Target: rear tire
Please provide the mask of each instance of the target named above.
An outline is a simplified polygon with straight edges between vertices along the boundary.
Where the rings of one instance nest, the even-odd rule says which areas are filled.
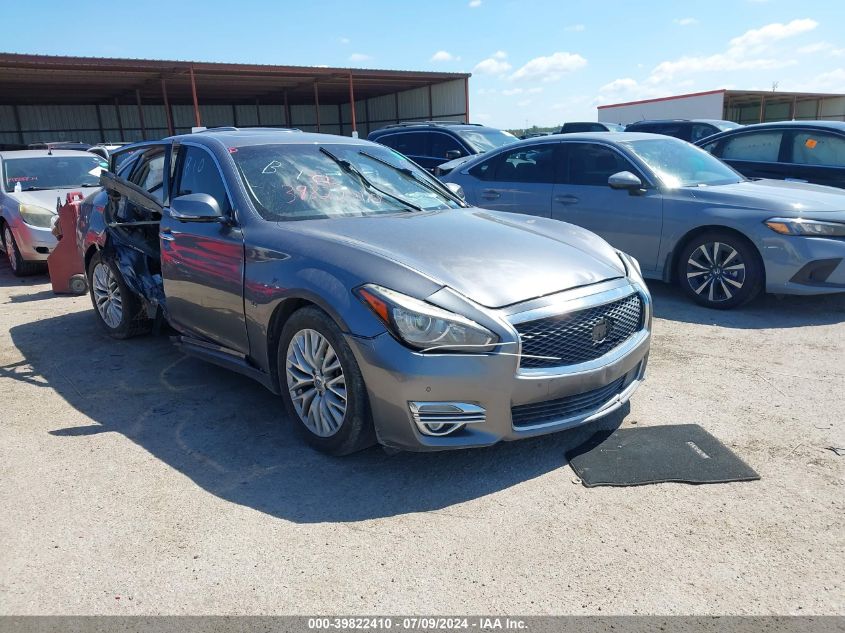
[[[14,275],[18,277],[30,276],[36,274],[44,269],[44,264],[40,262],[33,262],[25,261],[21,255],[10,228],[8,224],[2,223],[2,236],[3,246],[6,254],[6,258]]]
[[[90,260],[88,268],[88,287],[97,320],[108,335],[116,339],[125,339],[148,333],[152,326],[152,321],[147,318],[145,310],[140,300],[127,286],[119,270],[114,262],[103,258],[101,252],[97,251]]]
[[[707,231],[691,238],[680,252],[677,267],[678,281],[686,294],[700,305],[716,309],[730,309],[744,304],[755,298],[762,290],[764,277],[762,263],[755,247],[746,239],[728,231]]]
[[[304,307],[292,314],[283,327],[277,351],[277,362],[280,389],[287,413],[304,435],[307,442],[322,452],[337,456],[350,454],[373,445],[376,441],[364,380],[354,356],[338,327],[328,315],[317,307]]]

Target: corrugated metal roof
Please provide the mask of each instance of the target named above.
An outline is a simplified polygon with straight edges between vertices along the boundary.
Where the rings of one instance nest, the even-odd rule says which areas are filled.
[[[289,104],[313,103],[316,82],[321,104],[336,104],[349,102],[349,77],[353,79],[356,100],[467,78],[470,74],[420,71],[295,66],[168,60],[77,57],[0,53],[0,92],[3,102],[9,104],[84,104],[111,103],[116,99],[125,103],[134,103],[137,90],[143,100],[162,101],[162,79],[166,82],[167,97],[172,104],[192,103],[190,76],[193,69],[200,103],[253,103],[257,101],[279,101],[287,92]]]

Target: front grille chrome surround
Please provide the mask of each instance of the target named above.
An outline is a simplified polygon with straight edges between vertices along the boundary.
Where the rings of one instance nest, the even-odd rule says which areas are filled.
[[[633,291],[626,295],[607,302],[515,323],[514,326],[520,338],[520,369],[528,370],[571,366],[595,360],[615,350],[643,329],[646,324],[646,305],[641,293]],[[608,329],[602,340],[595,340],[595,330],[600,327]]]

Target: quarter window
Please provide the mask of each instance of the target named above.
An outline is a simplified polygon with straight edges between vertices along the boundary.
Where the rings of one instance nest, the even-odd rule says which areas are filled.
[[[431,145],[430,156],[432,157],[446,159],[448,152],[457,150],[464,156],[466,153],[456,140],[446,134],[438,133],[431,134]]]
[[[811,132],[799,132],[794,135],[792,146],[792,162],[796,164],[841,167],[845,167],[845,138],[823,133]]]
[[[783,133],[779,131],[739,134],[725,141],[721,154],[721,158],[738,160],[767,162],[777,162]]]
[[[186,195],[196,193],[203,193],[212,196],[217,202],[224,215],[230,211],[231,207],[222,177],[211,155],[206,151],[198,147],[184,146],[180,149],[179,156],[181,167],[176,196]]]
[[[376,140],[381,143],[396,150],[406,156],[428,156],[426,139],[428,135],[424,133],[398,133],[396,134],[389,134]]]

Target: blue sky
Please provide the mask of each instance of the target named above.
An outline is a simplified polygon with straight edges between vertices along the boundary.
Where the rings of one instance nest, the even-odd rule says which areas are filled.
[[[427,0],[423,2],[372,0],[365,2],[307,0],[270,2],[247,0],[109,2],[41,0],[29,10],[38,12],[37,21],[27,17],[20,27],[5,29],[0,49],[7,52],[232,62],[473,72],[470,82],[471,120],[501,127],[556,124],[568,120],[596,120],[596,105],[719,88],[768,89],[777,81],[779,90],[845,92],[845,2],[833,0],[745,0],[698,2],[568,2],[549,0]]]

